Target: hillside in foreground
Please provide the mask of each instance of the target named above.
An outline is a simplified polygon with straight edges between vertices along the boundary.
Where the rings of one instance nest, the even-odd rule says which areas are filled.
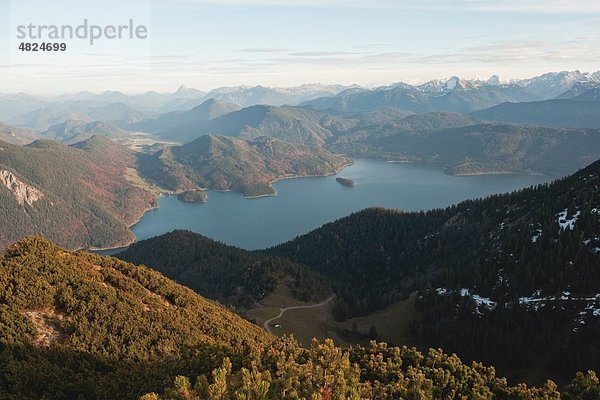
[[[560,399],[558,388],[551,380],[539,387],[511,386],[491,368],[478,363],[466,364],[454,355],[448,356],[438,349],[423,353],[407,347],[397,348],[374,342],[368,347],[339,348],[329,341],[304,348],[291,338],[276,340],[269,334],[220,306],[209,301],[147,268],[83,252],[69,252],[44,239],[31,237],[10,246],[0,261],[0,398],[7,399],[156,399],[160,397],[167,399],[284,399],[294,398],[331,399],[447,398]],[[593,371],[578,375],[563,391],[563,399],[591,399],[599,393],[600,385]]]
[[[222,307],[199,296],[189,289],[179,285],[150,269],[129,264],[116,259],[80,252],[69,252],[44,239],[31,237],[9,246],[4,257],[0,259],[0,398],[38,399],[97,398],[135,398],[145,391],[156,390],[176,375],[205,373],[221,364],[221,357],[228,356],[237,364],[243,363],[243,355],[261,348],[273,340],[269,334]]]

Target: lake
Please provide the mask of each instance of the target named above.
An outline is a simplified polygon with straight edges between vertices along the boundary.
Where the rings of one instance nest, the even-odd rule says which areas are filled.
[[[364,208],[378,206],[413,211],[444,207],[464,200],[513,190],[548,181],[548,177],[523,175],[495,175],[460,177],[446,175],[443,171],[437,168],[415,164],[393,163],[367,159],[357,159],[355,164],[346,168],[336,176],[289,179],[278,181],[273,185],[277,192],[277,196],[246,200],[239,192],[208,192],[208,200],[206,204],[185,203],[178,200],[176,196],[165,196],[159,199],[159,208],[148,211],[132,229],[139,241],[177,229],[187,229],[226,243],[248,249],[266,248],[293,238],[329,222]],[[355,182],[356,187],[347,187],[336,181],[336,177],[350,178]]]

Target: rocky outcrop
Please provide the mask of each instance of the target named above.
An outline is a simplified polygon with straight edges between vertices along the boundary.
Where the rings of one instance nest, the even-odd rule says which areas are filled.
[[[11,191],[20,205],[24,205],[26,203],[31,206],[36,202],[44,198],[44,194],[39,190],[17,178],[13,173],[5,170],[0,170],[0,181],[7,189]]]
[[[36,310],[27,310],[20,312],[26,316],[35,327],[37,332],[36,334],[35,345],[39,347],[49,347],[54,342],[65,338],[66,336],[60,332],[60,327],[61,323],[64,318],[63,314],[57,312],[55,307]]]

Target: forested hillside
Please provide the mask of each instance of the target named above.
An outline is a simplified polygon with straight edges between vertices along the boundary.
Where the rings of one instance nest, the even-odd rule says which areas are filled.
[[[478,363],[465,364],[456,356],[432,349],[425,353],[406,347],[395,347],[373,342],[367,347],[338,348],[330,341],[303,348],[292,338],[275,339],[264,331],[218,305],[206,300],[154,271],[115,259],[81,252],[69,252],[42,238],[30,237],[10,246],[0,261],[0,399],[158,399],[277,399],[300,398],[324,399],[455,398],[483,398],[544,400],[561,398],[557,385],[550,380],[539,387],[510,385],[491,368]],[[562,399],[596,399],[600,390],[598,379],[593,371],[579,374],[562,391]]]
[[[0,142],[0,226],[0,250],[8,244],[31,234],[41,234],[69,248],[114,246],[126,244],[134,238],[128,227],[136,221],[144,211],[154,205],[154,196],[146,190],[129,180],[128,176],[135,167],[136,155],[106,138],[95,137],[73,146],[67,146],[51,141],[37,141],[24,147]]]
[[[189,289],[174,283],[157,272],[112,258],[83,253],[70,253],[44,239],[32,237],[10,246],[0,262],[0,398],[29,399],[47,398],[52,399],[133,399],[147,391],[157,390],[176,375],[206,373],[220,365],[223,356],[229,356],[236,365],[247,365],[244,357],[252,351],[257,351],[273,339],[266,332],[225,309],[199,296]]]
[[[505,103],[486,109],[475,112],[472,115],[486,120],[554,127],[595,128],[600,128],[600,101],[582,101],[577,98],[573,99],[556,99],[544,101],[519,103]]]
[[[437,113],[411,116],[406,118],[406,123],[386,124],[375,129],[366,127],[351,135],[340,135],[329,140],[327,146],[331,151],[357,157],[368,157],[396,161],[422,162],[444,168],[448,173],[459,175],[506,173],[533,173],[559,177],[570,174],[600,158],[600,129],[570,129],[486,123],[455,114]]]
[[[231,159],[244,163],[250,155],[241,148],[241,139],[250,144],[268,136],[288,145],[289,151],[298,152],[293,146],[304,145],[354,157],[365,157],[396,161],[407,161],[431,164],[445,169],[448,173],[460,175],[505,173],[524,173],[543,174],[558,177],[572,173],[600,157],[599,130],[566,128],[561,127],[597,127],[587,123],[587,118],[558,105],[556,109],[537,110],[535,103],[520,103],[516,106],[533,107],[538,114],[554,118],[569,114],[571,122],[555,124],[531,120],[547,127],[517,125],[509,122],[528,122],[508,119],[505,123],[487,122],[474,116],[486,118],[486,114],[465,115],[449,112],[429,112],[418,114],[391,108],[377,108],[372,111],[347,113],[298,107],[254,106],[231,112],[224,104],[219,105],[213,102],[212,106],[204,104],[184,113],[166,114],[159,119],[146,121],[138,125],[162,140],[186,142],[181,148],[190,148],[190,142],[201,143],[204,136],[219,138],[228,137],[230,149],[225,161],[212,159],[212,163],[222,162],[220,169],[229,173]],[[577,107],[581,113],[590,113],[591,102],[586,103],[570,100],[557,100],[569,103],[570,108]],[[169,167],[164,165],[153,169],[153,177],[168,179]],[[275,166],[265,165],[266,171],[256,171],[245,166],[244,175],[269,173]],[[206,120],[208,110],[216,107],[224,115]],[[169,154],[156,153],[155,158],[171,158]],[[277,158],[278,154],[261,154],[265,158]],[[545,107],[553,102],[540,102]],[[509,104],[498,107],[513,107]],[[526,115],[535,115],[529,110]],[[581,107],[572,103],[582,103]]]
[[[302,266],[280,257],[261,256],[255,253],[219,243],[195,233],[184,231],[176,231],[158,237],[137,242],[116,256],[128,262],[148,265],[172,279],[189,287],[202,295],[228,305],[239,307],[248,306],[270,294],[278,283],[286,284],[296,298],[305,301],[325,299],[330,293],[329,283],[319,275]]]
[[[600,341],[600,162],[596,162],[572,176],[549,184],[484,199],[466,201],[446,209],[415,213],[378,209],[365,210],[325,226],[266,252],[272,255],[279,255],[308,266],[330,279],[338,296],[336,312],[339,319],[366,314],[406,298],[414,291],[420,292],[416,306],[420,316],[414,326],[415,337],[421,342],[443,346],[468,358],[480,359],[502,367],[540,367],[564,377],[578,368],[598,368]]]
[[[294,176],[328,175],[333,174],[343,166],[350,163],[349,159],[332,153],[318,146],[300,145],[268,137],[262,137],[248,141],[230,137],[207,135],[199,138],[185,145],[166,148],[151,156],[141,156],[139,163],[139,169],[142,174],[162,186],[172,190],[192,190],[200,188],[207,188],[215,190],[237,190],[249,197],[275,194],[270,184],[277,179]]]

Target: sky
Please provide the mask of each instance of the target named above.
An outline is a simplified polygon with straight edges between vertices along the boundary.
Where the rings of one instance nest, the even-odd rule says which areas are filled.
[[[243,0],[2,0],[0,4],[0,93],[22,92],[43,95],[83,91],[119,90],[128,93],[151,91],[171,92],[181,85],[207,90],[222,86],[250,85],[293,86],[305,83],[334,83],[376,86],[402,81],[414,83],[456,75],[465,78],[487,78],[495,73],[505,80],[534,76],[550,71],[570,70],[595,71],[600,69],[600,0]],[[67,44],[65,52],[24,52],[17,49],[22,42],[44,42],[37,39],[18,39],[18,25],[81,25],[84,20],[102,27],[133,22],[147,27],[148,34],[146,39],[100,39],[92,46],[87,39],[50,40]]]

